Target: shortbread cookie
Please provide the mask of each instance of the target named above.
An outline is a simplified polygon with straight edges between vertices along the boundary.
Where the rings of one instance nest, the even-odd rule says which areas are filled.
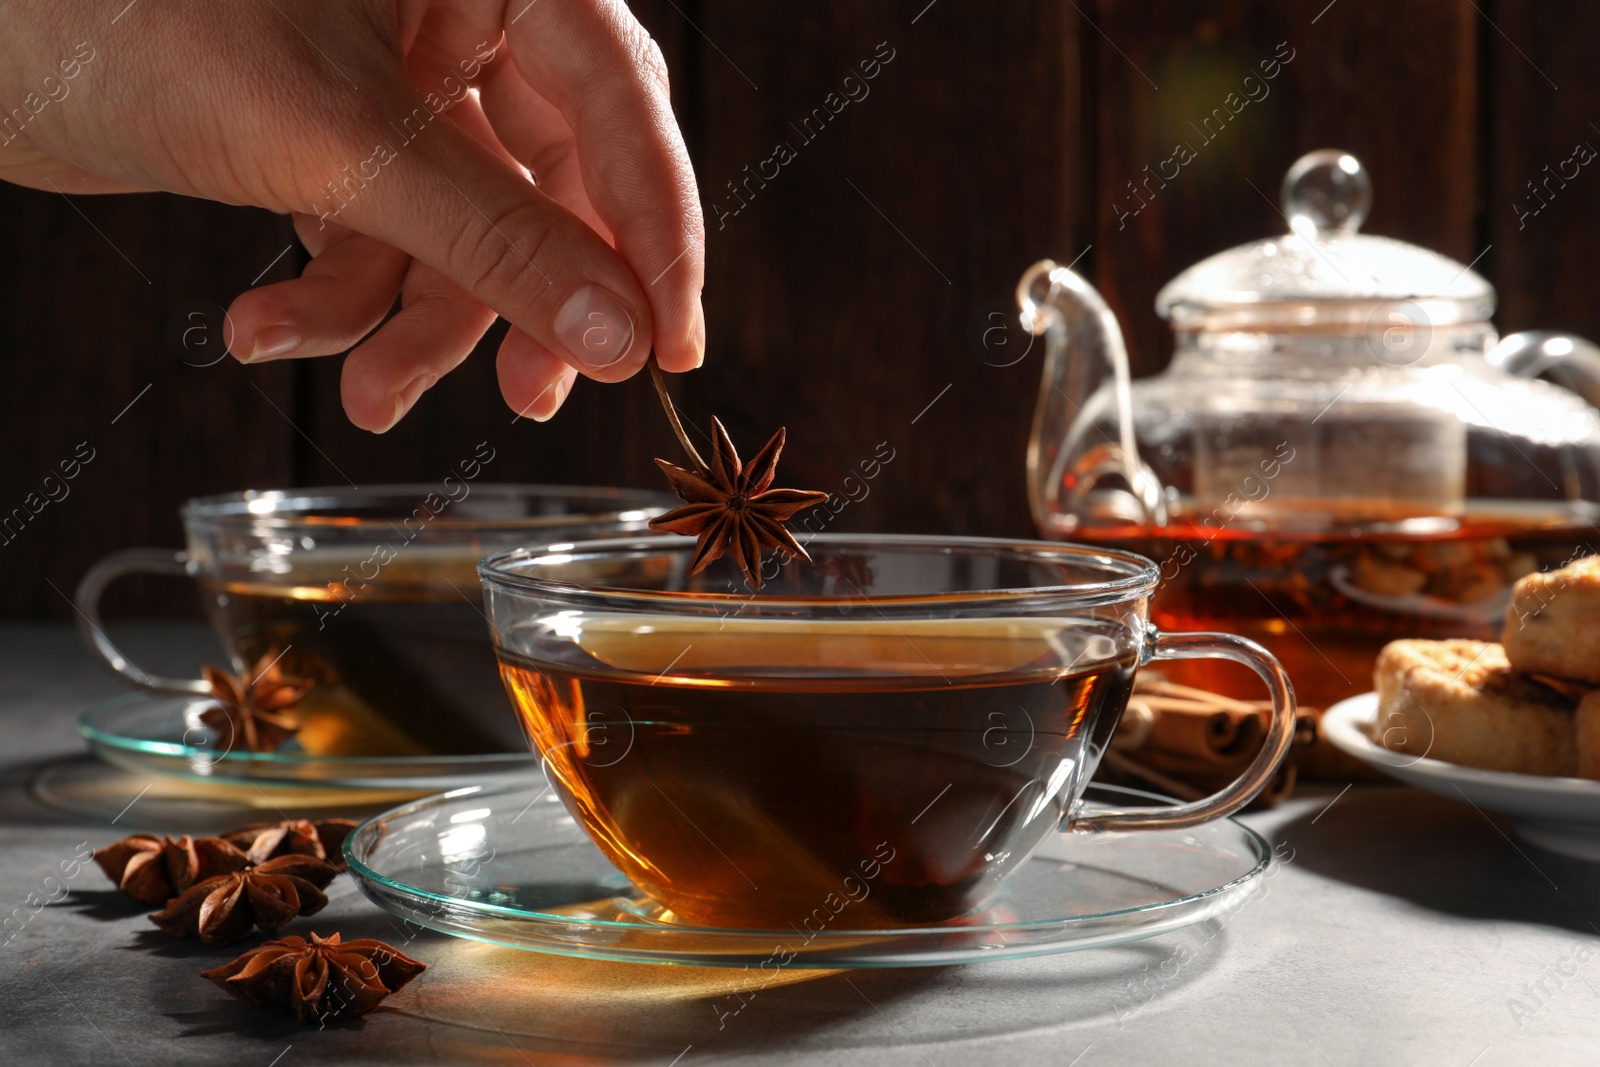
[[[1376,742],[1411,757],[1426,757],[1478,768],[1540,775],[1571,776],[1578,771],[1574,700],[1513,671],[1501,646],[1472,640],[1402,640],[1389,643],[1379,655],[1375,670],[1379,714],[1372,734]]]
[[[1515,583],[1501,639],[1510,662],[1519,671],[1544,674],[1600,685],[1600,556],[1589,556],[1556,570],[1527,575]]]

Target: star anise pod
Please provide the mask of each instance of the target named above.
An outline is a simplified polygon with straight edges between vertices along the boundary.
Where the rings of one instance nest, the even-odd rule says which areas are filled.
[[[652,355],[650,365],[656,388],[677,436],[697,469],[689,470],[662,459],[655,459],[685,504],[650,521],[652,530],[698,537],[688,574],[695,575],[726,553],[730,553],[752,588],[761,587],[760,567],[763,550],[772,549],[809,561],[809,555],[782,524],[800,511],[824,502],[830,494],[814,491],[771,488],[777,463],[786,440],[786,429],[780,428],[753,459],[743,464],[721,421],[713,417],[713,456],[708,466],[687,438],[667,391],[659,368]]]
[[[254,1006],[292,1011],[302,1024],[367,1013],[426,969],[426,965],[375,939],[361,939],[343,942],[338,932],[323,938],[312,932],[309,941],[294,935],[254,947],[229,963],[201,974],[235,997]]]
[[[203,677],[210,684],[212,696],[220,703],[200,714],[200,721],[218,733],[224,751],[232,751],[238,743],[251,753],[272,752],[299,730],[298,725],[280,712],[302,700],[313,684],[308,680],[287,676],[279,665],[282,653],[270,648],[241,678],[210,664],[202,668]]]
[[[157,837],[146,834],[136,834],[94,852],[93,859],[122,892],[141,904],[158,906],[198,882],[242,869],[252,861],[234,844],[216,837]]]
[[[254,823],[219,835],[226,841],[244,852],[251,864],[261,864],[274,857],[285,855],[306,855],[325,860],[341,872],[345,868],[341,848],[344,840],[357,825],[355,820],[337,818],[313,822],[306,819],[294,819],[277,822]]]
[[[338,873],[333,866],[312,856],[280,856],[262,864],[197,883],[168,903],[163,910],[148,916],[155,925],[173,936],[194,937],[213,945],[229,944],[248,936],[254,927],[273,932],[298,915],[316,914],[329,902],[322,890]]]

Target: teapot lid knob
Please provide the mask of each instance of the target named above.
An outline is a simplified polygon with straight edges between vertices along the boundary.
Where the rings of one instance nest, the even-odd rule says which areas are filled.
[[[1293,231],[1306,238],[1311,239],[1353,234],[1367,217],[1372,201],[1372,185],[1367,171],[1356,157],[1338,149],[1322,149],[1305,154],[1294,163],[1285,176],[1282,189],[1282,207]]]
[[[1400,240],[1358,232],[1372,205],[1371,179],[1359,160],[1347,152],[1325,148],[1299,157],[1284,178],[1281,204],[1291,232],[1221,251],[1184,270],[1157,293],[1156,310],[1182,330],[1286,329],[1301,332],[1336,332],[1352,321],[1365,322],[1371,303],[1429,300],[1428,313],[1435,328],[1450,323],[1484,323],[1494,310],[1494,290],[1484,278],[1451,258]]]

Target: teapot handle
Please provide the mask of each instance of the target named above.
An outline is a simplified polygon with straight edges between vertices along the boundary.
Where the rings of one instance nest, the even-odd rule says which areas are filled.
[[[1600,347],[1578,335],[1553,331],[1525,331],[1505,336],[1485,357],[1496,368],[1519,377],[1532,378],[1547,374],[1551,381],[1579,395],[1596,408],[1600,408]]]

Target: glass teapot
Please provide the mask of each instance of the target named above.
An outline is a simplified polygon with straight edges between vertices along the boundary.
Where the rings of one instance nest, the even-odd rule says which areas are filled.
[[[1155,307],[1176,332],[1174,358],[1165,372],[1133,382],[1119,324],[1087,280],[1047,260],[1031,267],[1017,287],[1023,325],[1048,341],[1028,458],[1029,498],[1043,536],[1132,547],[1162,563],[1163,583],[1152,618],[1162,629],[1231,631],[1261,640],[1287,666],[1305,705],[1319,706],[1372,688],[1371,663],[1384,643],[1395,638],[1461,636],[1495,639],[1504,618],[1512,581],[1600,547],[1600,348],[1572,335],[1528,332],[1499,340],[1491,323],[1494,289],[1469,267],[1415,245],[1358,232],[1373,195],[1367,172],[1349,153],[1323,149],[1298,159],[1284,180],[1282,205],[1291,232],[1224,251],[1185,270],[1160,291]],[[1225,675],[1182,678],[1226,692],[1239,688]]]

